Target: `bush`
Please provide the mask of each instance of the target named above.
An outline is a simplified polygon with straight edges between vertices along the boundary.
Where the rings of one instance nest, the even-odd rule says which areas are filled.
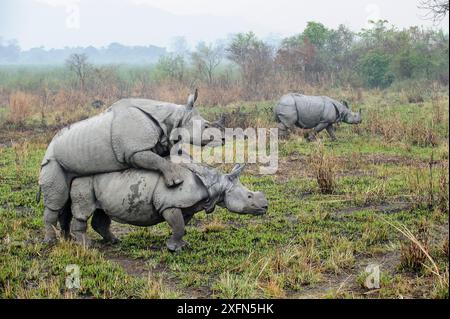
[[[369,87],[374,88],[385,88],[390,86],[394,80],[394,76],[390,71],[390,60],[388,55],[384,53],[375,51],[374,52],[370,52],[363,57],[360,61],[359,67],[361,75],[364,81]]]

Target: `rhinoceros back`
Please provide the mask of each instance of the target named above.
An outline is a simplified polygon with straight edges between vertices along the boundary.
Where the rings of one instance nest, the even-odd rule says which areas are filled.
[[[94,185],[95,197],[100,205],[108,214],[115,221],[141,226],[151,225],[162,221],[161,216],[156,211],[153,204],[153,195],[161,175],[156,172],[132,169],[122,171],[96,175],[94,177]]]
[[[298,117],[297,124],[299,127],[308,129],[314,127],[320,123],[322,119],[325,105],[324,98],[320,96],[310,96],[295,94],[293,96],[295,101],[295,105],[297,112]]]
[[[176,187],[167,187],[159,172],[137,169],[128,169],[124,171],[100,174],[94,176],[94,186],[95,196],[100,207],[105,210],[112,219],[119,222],[142,226],[149,226],[163,221],[162,212],[169,208],[174,208],[189,209],[201,203],[208,198],[208,192],[198,177],[188,169],[180,166],[180,172],[183,178],[184,182]]]
[[[125,166],[117,161],[111,143],[111,125],[113,118],[113,112],[109,111],[76,123],[64,129],[57,135],[53,141],[54,145],[53,149],[54,157],[64,169],[77,175],[86,175],[104,172],[122,170]]]

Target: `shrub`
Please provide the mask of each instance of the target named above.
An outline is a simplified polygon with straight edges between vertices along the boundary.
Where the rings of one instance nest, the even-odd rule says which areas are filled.
[[[361,75],[367,85],[372,88],[385,88],[391,85],[394,80],[394,76],[392,74],[389,69],[389,56],[381,52],[374,51],[367,54],[361,59],[359,67]]]

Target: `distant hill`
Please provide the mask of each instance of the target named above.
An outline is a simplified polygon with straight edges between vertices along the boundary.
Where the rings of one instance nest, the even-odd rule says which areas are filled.
[[[149,64],[157,62],[159,58],[167,53],[165,48],[152,45],[144,46],[127,46],[117,43],[111,43],[108,47],[96,48],[92,46],[86,47],[81,47],[58,49],[33,48],[29,50],[22,51],[13,40],[5,44],[0,43],[0,64],[39,64],[43,65],[56,64],[63,64],[68,57],[74,53],[83,53],[87,55],[91,63],[100,64],[116,64],[120,63],[133,64]]]

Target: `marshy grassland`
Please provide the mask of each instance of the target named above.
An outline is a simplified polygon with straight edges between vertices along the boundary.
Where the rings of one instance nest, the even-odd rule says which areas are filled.
[[[114,223],[113,231],[122,241],[114,246],[103,244],[98,235],[89,228],[89,235],[94,241],[93,248],[84,248],[64,239],[51,248],[43,244],[43,204],[36,202],[37,182],[39,166],[48,143],[59,127],[102,111],[84,102],[76,103],[78,97],[61,94],[53,97],[60,108],[48,109],[33,95],[18,91],[0,109],[0,298],[383,298],[448,298],[449,236],[448,213],[449,209],[448,166],[449,157],[448,94],[445,89],[436,89],[423,94],[423,99],[416,100],[403,91],[387,90],[307,92],[348,99],[355,108],[363,108],[363,123],[357,126],[342,124],[337,128],[338,141],[331,141],[325,132],[320,133],[318,141],[308,143],[300,130],[293,132],[288,139],[279,141],[279,169],[275,175],[260,176],[255,165],[249,165],[240,180],[250,189],[265,192],[270,204],[268,214],[256,217],[236,215],[219,208],[212,214],[198,213],[187,228],[185,239],[190,245],[189,249],[175,255],[166,250],[165,243],[171,229],[164,223],[147,229]],[[262,127],[276,127],[271,109],[276,101],[235,102],[220,106],[209,106],[200,100],[201,113],[210,120],[224,113],[227,127],[247,125]],[[81,289],[66,289],[66,265],[78,264],[81,274]],[[368,274],[364,271],[369,264],[378,264],[380,268],[380,288],[369,289],[364,284]],[[232,165],[219,165],[218,169],[228,171]]]

